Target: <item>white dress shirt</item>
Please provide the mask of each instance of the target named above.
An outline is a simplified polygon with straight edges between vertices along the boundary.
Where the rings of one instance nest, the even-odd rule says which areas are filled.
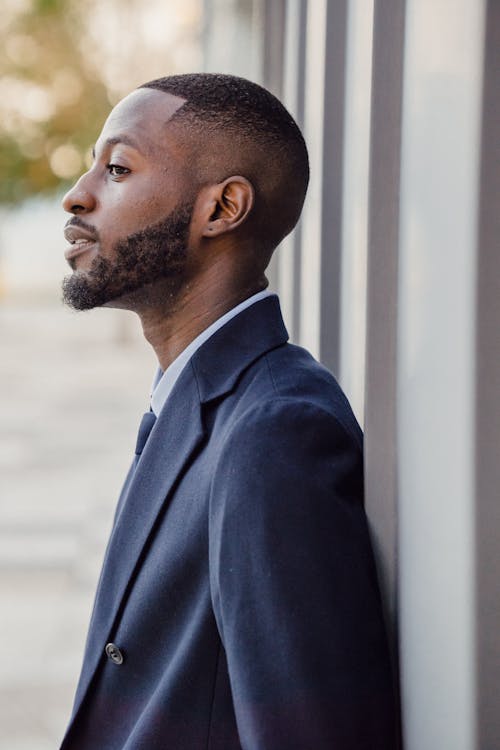
[[[200,346],[206,341],[218,330],[239,313],[253,304],[271,295],[270,291],[264,290],[248,298],[224,314],[196,337],[177,357],[164,372],[159,367],[153,382],[150,406],[153,412],[158,417],[168,398],[180,374],[190,359]]]

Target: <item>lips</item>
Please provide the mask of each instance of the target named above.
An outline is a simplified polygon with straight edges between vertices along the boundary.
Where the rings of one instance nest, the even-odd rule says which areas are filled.
[[[64,230],[64,236],[71,246],[67,248],[64,254],[67,261],[85,252],[95,245],[97,241],[96,236],[91,231],[79,226],[73,225],[67,225]]]

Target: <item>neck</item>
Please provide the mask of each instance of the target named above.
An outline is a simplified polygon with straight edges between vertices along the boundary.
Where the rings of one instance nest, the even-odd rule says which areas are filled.
[[[185,287],[167,306],[160,304],[138,311],[141,321],[145,338],[152,346],[158,359],[161,368],[164,372],[181,352],[203,331],[219,318],[238,304],[267,286],[267,280],[263,278],[236,289],[221,286],[219,281],[216,287],[206,285],[201,289],[197,286]]]

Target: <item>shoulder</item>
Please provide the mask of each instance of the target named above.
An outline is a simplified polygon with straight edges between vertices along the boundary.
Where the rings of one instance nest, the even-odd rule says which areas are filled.
[[[362,432],[349,403],[338,382],[330,371],[314,359],[308,351],[292,344],[286,344],[266,353],[255,366],[261,372],[265,370],[268,377],[269,387],[261,393],[259,399],[249,399],[248,409],[240,421],[249,423],[276,422],[276,428],[281,424],[300,423],[316,424],[328,430],[343,429],[362,451]]]
[[[238,446],[244,448],[245,454],[265,454],[269,450],[275,459],[285,450],[295,448],[303,453],[326,441],[330,451],[335,450],[335,446],[345,443],[352,444],[353,449],[361,452],[361,447],[351,429],[347,429],[343,414],[336,413],[335,409],[328,408],[328,404],[321,404],[304,396],[294,395],[283,395],[276,393],[248,407],[231,426],[224,443],[233,453]]]
[[[334,377],[305,350],[286,344],[266,353],[248,369],[231,396],[220,408],[212,458],[211,503],[229,502],[233,506],[245,503],[250,494],[266,503],[285,495],[303,504],[310,496],[330,498],[340,492],[358,503],[362,498],[363,458],[362,451],[362,433],[346,398]]]
[[[254,405],[240,416],[227,433],[213,470],[211,492],[212,512],[217,508],[224,513],[231,509],[243,517],[273,513],[280,515],[293,507],[305,512],[312,507],[330,507],[336,502],[350,506],[363,506],[363,457],[360,444],[335,414],[303,398],[277,396]]]

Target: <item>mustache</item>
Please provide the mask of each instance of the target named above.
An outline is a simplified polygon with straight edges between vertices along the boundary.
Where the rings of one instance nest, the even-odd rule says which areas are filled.
[[[98,241],[99,237],[98,231],[94,225],[84,222],[79,216],[74,216],[65,223],[64,229],[71,227],[78,227],[83,229],[91,235],[93,240]]]

